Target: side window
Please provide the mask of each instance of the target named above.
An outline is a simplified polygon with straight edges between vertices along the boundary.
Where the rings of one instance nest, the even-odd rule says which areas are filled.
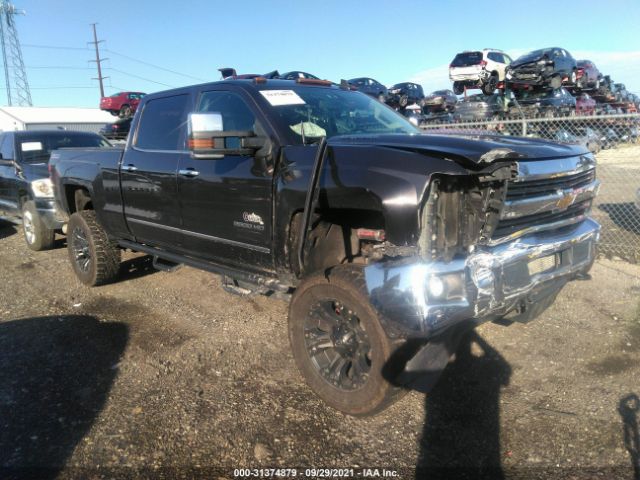
[[[498,54],[494,52],[489,52],[487,55],[488,59],[494,61],[499,62]]]
[[[179,95],[151,100],[144,107],[137,134],[136,147],[145,149],[175,151],[184,149],[184,133],[186,129],[186,108],[189,97],[187,94]]]
[[[203,92],[200,98],[197,109],[198,112],[216,112],[222,115],[224,131],[247,131],[255,129],[255,116],[242,98],[236,93],[224,91],[211,91],[207,92]]]
[[[256,124],[255,116],[242,98],[236,93],[224,91],[211,91],[207,92],[203,92],[198,103],[197,112],[216,112],[222,115],[224,131],[256,131],[261,129]],[[227,148],[236,148],[240,146],[239,139],[234,137],[229,137],[226,141]]]
[[[2,155],[2,159],[8,160],[10,159],[14,159],[14,153],[13,136],[9,134],[3,134],[0,143],[0,154]]]

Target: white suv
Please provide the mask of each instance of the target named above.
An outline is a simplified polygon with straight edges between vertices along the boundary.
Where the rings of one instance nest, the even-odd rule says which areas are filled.
[[[505,76],[505,69],[512,61],[510,57],[502,51],[493,49],[485,49],[481,51],[467,51],[457,54],[449,66],[449,76],[453,82],[453,90],[455,94],[459,95],[463,93],[465,87],[480,87],[485,95],[489,95],[493,93],[497,86],[498,82],[503,81]]]

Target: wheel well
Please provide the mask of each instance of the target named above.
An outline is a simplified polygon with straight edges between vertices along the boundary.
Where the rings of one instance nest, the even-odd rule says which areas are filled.
[[[66,186],[65,190],[65,194],[69,211],[69,214],[79,211],[86,210],[93,210],[92,200],[88,190],[85,187],[73,186]]]
[[[312,227],[307,236],[304,258],[304,275],[308,274],[341,264],[357,262],[362,256],[361,243],[356,233],[357,228],[384,229],[384,220],[381,212],[361,210],[339,210],[329,214],[317,215],[311,220]],[[299,246],[300,232],[302,220],[302,212],[298,211],[293,216],[290,223],[287,246],[287,256],[290,268],[298,275],[300,274],[297,255]]]

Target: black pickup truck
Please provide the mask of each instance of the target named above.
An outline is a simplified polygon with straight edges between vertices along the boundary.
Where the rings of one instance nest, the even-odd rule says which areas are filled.
[[[600,226],[588,216],[598,186],[593,155],[583,148],[530,139],[497,136],[425,135],[388,107],[360,92],[312,79],[287,81],[256,78],[249,80],[229,80],[147,95],[136,113],[125,149],[58,150],[51,155],[51,176],[59,209],[68,215],[68,251],[75,273],[85,285],[98,285],[117,278],[122,248],[151,254],[160,269],[181,263],[222,274],[224,287],[241,294],[254,292],[290,298],[289,333],[295,361],[310,387],[329,404],[351,415],[378,413],[408,387],[427,391],[450,357],[462,332],[484,321],[530,321],[551,304],[567,281],[585,275],[593,263]]]
[[[22,224],[26,244],[30,249],[38,251],[49,248],[53,245],[56,231],[62,228],[64,223],[55,211],[52,186],[49,178],[48,167],[50,152],[58,148],[75,147],[91,147],[110,146],[102,136],[88,132],[76,132],[60,130],[37,130],[35,131],[11,131],[0,133],[0,218],[15,223]]]

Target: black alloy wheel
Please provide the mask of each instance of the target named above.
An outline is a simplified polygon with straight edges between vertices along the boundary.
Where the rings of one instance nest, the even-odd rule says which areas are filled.
[[[304,332],[306,348],[312,363],[319,373],[327,382],[340,389],[349,391],[362,387],[366,381],[371,367],[371,348],[368,336],[356,313],[349,307],[335,299],[328,298],[319,301],[311,307],[309,314],[305,319]]]

